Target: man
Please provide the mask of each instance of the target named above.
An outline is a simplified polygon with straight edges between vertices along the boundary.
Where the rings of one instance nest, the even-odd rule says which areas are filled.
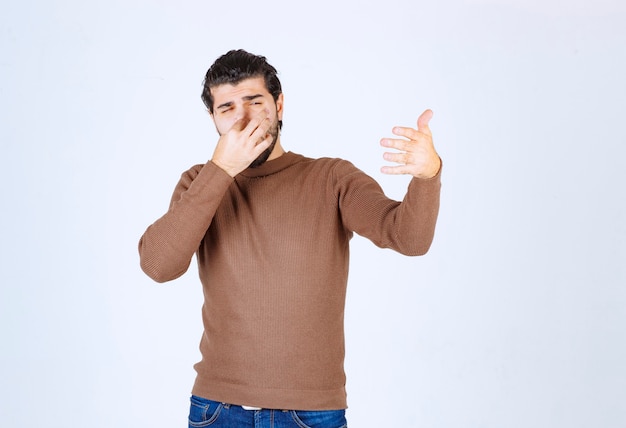
[[[241,50],[231,51],[216,60],[206,74],[202,97],[220,136],[210,162],[186,170],[175,189],[168,212],[148,228],[139,242],[141,266],[147,275],[159,282],[171,281],[185,273],[195,253],[205,298],[202,312],[204,331],[200,344],[202,360],[194,366],[198,374],[192,391],[189,426],[296,427],[331,428],[345,427],[346,394],[345,390],[343,317],[348,271],[348,243],[355,231],[378,245],[408,255],[422,255],[429,250],[438,213],[441,163],[433,145],[428,123],[433,114],[429,109],[418,118],[417,129],[397,127],[392,130],[398,138],[382,138],[381,145],[398,151],[385,153],[384,158],[399,165],[383,167],[383,173],[413,175],[403,202],[388,199],[374,180],[343,159],[312,159],[284,150],[280,139],[284,102],[276,70],[264,58]],[[312,127],[322,126],[313,119]]]

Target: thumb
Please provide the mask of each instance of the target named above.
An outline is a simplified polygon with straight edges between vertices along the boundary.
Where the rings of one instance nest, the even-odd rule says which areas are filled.
[[[427,109],[420,115],[417,121],[417,123],[418,131],[424,133],[431,136],[431,132],[429,127],[429,123],[432,118],[434,114],[432,110],[428,109]]]

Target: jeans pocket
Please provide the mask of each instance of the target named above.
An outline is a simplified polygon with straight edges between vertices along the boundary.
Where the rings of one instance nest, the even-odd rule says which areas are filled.
[[[345,410],[341,410],[306,411],[291,411],[292,418],[297,425],[302,428],[347,428],[347,422],[345,416]]]
[[[192,395],[190,399],[190,408],[188,420],[190,428],[194,428],[207,427],[216,422],[223,407],[223,404],[217,402]]]

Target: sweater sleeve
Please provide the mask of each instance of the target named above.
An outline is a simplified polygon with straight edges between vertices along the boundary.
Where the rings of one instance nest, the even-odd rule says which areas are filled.
[[[414,256],[426,254],[433,240],[440,202],[441,170],[433,177],[429,179],[413,178],[409,184],[406,194],[402,202],[395,201],[387,197],[377,182],[348,162],[335,168],[336,191],[338,194],[341,217],[345,227],[368,239],[381,248],[390,248],[405,255]]]
[[[140,267],[149,277],[158,282],[165,282],[178,278],[186,272],[193,256],[200,244],[224,195],[233,179],[211,161],[206,164],[196,166],[183,173],[174,191],[168,211],[160,218],[147,228],[139,242]]]

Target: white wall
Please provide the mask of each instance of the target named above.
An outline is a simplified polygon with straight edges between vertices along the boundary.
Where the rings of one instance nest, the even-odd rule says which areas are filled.
[[[153,284],[139,269],[136,244],[145,227],[163,213],[181,171],[210,157],[217,136],[199,98],[203,73],[219,54],[240,47],[265,55],[280,71],[287,103],[282,143],[290,150],[313,156],[345,157],[379,180],[390,196],[401,198],[408,179],[380,175],[383,149],[377,143],[395,125],[411,125],[426,107],[436,111],[431,125],[444,165],[442,204],[436,239],[428,256],[408,259],[355,237],[346,317],[349,420],[352,427],[626,427],[626,262],[625,132],[626,96],[626,6],[619,0],[483,0],[401,1],[233,2],[108,0],[87,2],[29,0],[0,5],[0,183],[2,195],[0,329],[0,427],[78,427],[185,426],[200,329],[200,290],[194,265],[182,279],[166,285]]]

